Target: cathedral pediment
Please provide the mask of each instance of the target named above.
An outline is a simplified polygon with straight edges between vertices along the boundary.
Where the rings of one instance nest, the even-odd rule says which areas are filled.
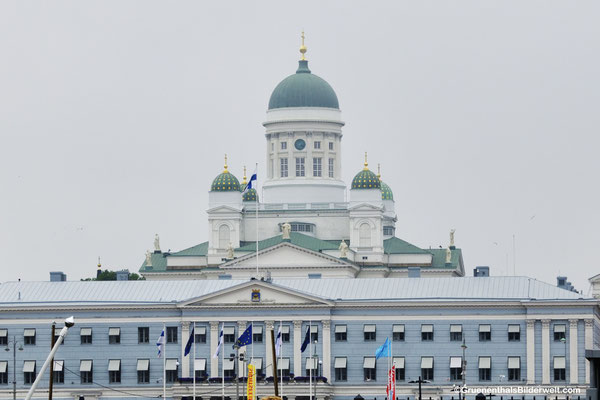
[[[350,211],[371,211],[376,210],[378,211],[383,209],[383,206],[371,204],[372,203],[360,203],[358,204],[354,204],[348,207],[349,212]]]
[[[211,306],[228,306],[232,305],[243,306],[259,306],[282,305],[329,306],[334,304],[325,299],[278,286],[272,283],[259,280],[252,280],[247,282],[222,290],[206,295],[188,300],[180,303],[180,307]]]
[[[220,214],[239,213],[242,209],[242,207],[240,207],[229,205],[220,205],[208,209],[207,212],[209,215],[212,214]]]

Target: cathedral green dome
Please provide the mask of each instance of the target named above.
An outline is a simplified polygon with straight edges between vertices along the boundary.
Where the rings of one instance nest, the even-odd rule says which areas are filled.
[[[240,184],[237,178],[226,169],[214,179],[211,185],[211,191],[218,191],[222,192],[229,191],[240,191]]]
[[[248,192],[243,193],[242,198],[243,202],[256,202],[258,201],[258,197],[257,192],[254,188],[252,188],[247,191]]]
[[[272,109],[296,107],[318,107],[339,109],[338,99],[332,87],[323,79],[311,73],[306,60],[300,60],[298,69],[295,74],[289,76],[279,83],[271,94],[268,109]]]
[[[382,200],[394,200],[393,195],[393,193],[391,189],[387,184],[382,181],[380,181],[381,187],[382,196]]]
[[[380,189],[381,185],[379,180],[377,176],[371,171],[367,167],[355,175],[352,181],[351,189]]]

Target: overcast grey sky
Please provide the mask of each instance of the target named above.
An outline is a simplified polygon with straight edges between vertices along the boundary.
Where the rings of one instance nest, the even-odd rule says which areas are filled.
[[[336,89],[345,122],[343,143],[343,175],[347,184],[361,167],[365,150],[372,167],[381,162],[383,180],[390,185],[396,198],[397,236],[423,248],[447,245],[449,228],[456,228],[456,245],[462,248],[468,275],[476,265],[489,265],[493,275],[513,274],[512,236],[516,236],[516,272],[555,284],[557,274],[566,274],[577,288],[588,294],[588,278],[600,272],[597,260],[600,222],[599,149],[600,2],[594,1],[312,2],[144,1],[0,1],[0,134],[3,142],[0,163],[0,246],[3,255],[2,280],[48,280],[48,270],[63,270],[71,280],[94,275],[98,255],[107,268],[137,271],[157,232],[164,249],[178,250],[207,240],[207,194],[211,181],[222,169],[223,153],[229,153],[231,171],[241,178],[242,166],[259,162],[259,181],[265,166],[263,122],[270,93],[279,81],[296,70],[300,31],[305,29],[310,68]]]

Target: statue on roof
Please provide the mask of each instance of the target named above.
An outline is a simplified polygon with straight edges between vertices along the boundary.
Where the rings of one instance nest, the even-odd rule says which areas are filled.
[[[155,234],[154,243],[154,248],[155,252],[160,252],[160,242],[159,235],[157,234]]]
[[[454,235],[456,230],[455,229],[451,229],[450,232],[450,242],[449,246],[454,246]]]
[[[233,246],[231,242],[229,242],[229,244],[227,248],[227,258],[229,259],[233,259],[234,257],[234,250]]]
[[[291,225],[287,222],[286,222],[282,225],[281,230],[282,228],[282,239],[290,239]]]
[[[347,258],[348,249],[348,245],[346,243],[343,239],[339,246],[340,256],[340,258]]]
[[[448,248],[446,250],[446,256],[445,260],[446,264],[450,264],[451,262],[451,250],[452,249]]]
[[[147,251],[146,252],[146,266],[152,266],[151,253],[149,250]]]

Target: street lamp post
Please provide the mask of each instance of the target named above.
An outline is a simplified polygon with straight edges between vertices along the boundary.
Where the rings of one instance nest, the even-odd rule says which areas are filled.
[[[562,337],[560,340],[564,345],[564,350],[565,368],[565,382],[566,380],[566,374],[567,356],[567,350],[566,337]]]
[[[17,348],[16,346],[17,342],[16,340],[16,336],[13,336],[13,339],[7,343],[7,345],[5,349],[6,352],[10,351],[9,345],[12,343],[13,349],[13,400],[16,400],[16,352]],[[23,350],[22,344],[20,344],[18,350],[21,351]]]
[[[418,383],[419,399],[420,400],[422,400],[422,383],[429,383],[429,381],[425,380],[424,381],[420,375],[418,380],[412,380],[407,383]]]
[[[462,350],[462,356],[461,371],[462,385],[461,389],[459,393],[459,400],[462,398],[462,393],[464,389],[466,382],[466,361],[465,354],[467,347],[465,343],[465,339],[463,337],[463,342],[461,346]]]

